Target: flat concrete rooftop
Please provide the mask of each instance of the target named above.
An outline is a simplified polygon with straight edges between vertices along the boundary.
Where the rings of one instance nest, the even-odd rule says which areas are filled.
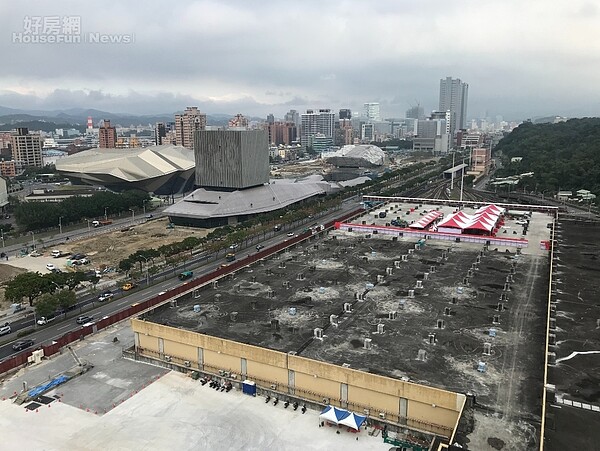
[[[37,365],[28,366],[0,381],[0,429],[2,433],[1,450],[182,450],[330,450],[339,447],[345,450],[389,450],[390,444],[384,444],[380,433],[372,437],[373,429],[363,430],[357,434],[349,432],[344,428],[319,428],[319,412],[310,409],[304,414],[280,403],[276,406],[264,403],[264,398],[245,395],[236,389],[228,393],[217,391],[183,374],[122,358],[122,346],[133,346],[133,333],[128,323],[113,326],[73,345],[78,356],[94,365],[92,370],[46,393],[39,402],[30,402],[19,406],[10,399],[14,392],[19,392],[26,382],[31,388],[74,366],[75,362],[69,353],[63,353]],[[119,337],[119,343],[112,342],[115,336]]]
[[[557,246],[553,267],[553,297],[556,307],[556,327],[550,331],[550,351],[555,353],[555,363],[549,366],[548,383],[555,385],[557,401],[547,408],[546,438],[545,447],[548,451],[568,449],[597,449],[600,441],[600,431],[592,425],[600,424],[600,303],[597,296],[600,291],[600,224],[590,224],[574,221],[559,221],[556,232]]]
[[[419,249],[415,249],[416,240],[333,231],[324,237],[314,238],[220,280],[218,284],[198,291],[197,296],[179,299],[176,306],[165,306],[145,316],[149,321],[282,351],[375,373],[460,392],[476,394],[478,402],[504,415],[529,418],[539,416],[541,391],[545,314],[548,280],[548,253],[539,249],[539,241],[549,239],[548,215],[533,212],[526,237],[531,244],[518,255],[515,248],[488,248],[474,244],[428,240]],[[507,219],[504,230],[516,230],[521,237],[523,226]],[[315,338],[315,329],[322,329],[322,338]],[[200,311],[194,313],[194,305],[199,305]]]

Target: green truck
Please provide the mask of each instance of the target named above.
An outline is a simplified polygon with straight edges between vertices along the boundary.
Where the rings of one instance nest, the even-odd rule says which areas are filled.
[[[185,271],[181,273],[180,273],[178,277],[181,280],[185,280],[190,278],[193,277],[193,271]]]

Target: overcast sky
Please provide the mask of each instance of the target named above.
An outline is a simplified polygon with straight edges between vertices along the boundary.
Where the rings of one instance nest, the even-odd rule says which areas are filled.
[[[407,108],[420,103],[427,112],[437,108],[440,78],[451,76],[469,83],[468,118],[501,115],[508,120],[547,115],[600,115],[600,3],[596,0],[471,0],[273,1],[89,1],[3,1],[0,5],[0,51],[4,61],[0,73],[0,106],[33,109],[94,108],[119,113],[169,113],[195,104],[206,112],[263,116],[272,111],[279,118],[289,109],[324,108],[361,110],[363,102],[380,102],[383,117],[403,117]],[[72,44],[37,44],[13,42],[41,21],[37,34],[47,36],[55,29],[53,19],[80,17],[81,42]],[[133,34],[133,43],[91,43],[89,33],[98,33],[113,39]]]

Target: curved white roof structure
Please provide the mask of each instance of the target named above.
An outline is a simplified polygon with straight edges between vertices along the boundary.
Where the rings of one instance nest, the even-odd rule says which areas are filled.
[[[343,167],[360,167],[383,166],[386,160],[386,154],[382,149],[374,145],[346,145],[336,151],[323,154],[323,158],[329,163]]]
[[[181,146],[169,145],[163,145],[143,148],[123,149],[90,149],[61,159],[56,162],[56,168],[58,172],[73,180],[93,185],[99,185],[118,190],[135,188],[159,194],[169,194],[180,191],[184,186],[188,189],[193,184],[195,168],[194,151]]]

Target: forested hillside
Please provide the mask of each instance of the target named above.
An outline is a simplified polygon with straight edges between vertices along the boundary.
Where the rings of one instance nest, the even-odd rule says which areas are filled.
[[[526,178],[527,189],[539,192],[545,191],[551,193],[560,190],[569,190],[588,189],[600,197],[600,118],[570,119],[569,121],[553,124],[541,124],[523,123],[500,141],[493,151],[497,157],[500,153],[503,167],[495,173],[499,177],[529,172],[534,172],[533,178]],[[522,161],[510,163],[512,157],[522,157]]]

